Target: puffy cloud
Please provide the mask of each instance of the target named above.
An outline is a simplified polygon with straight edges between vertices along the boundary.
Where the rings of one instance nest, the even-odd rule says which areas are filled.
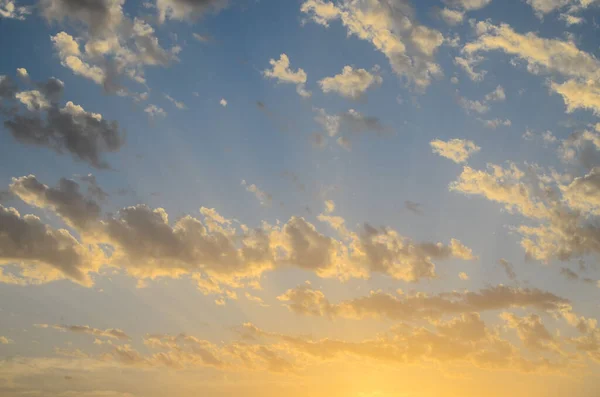
[[[195,20],[207,13],[218,12],[225,8],[229,5],[229,0],[156,0],[156,4],[159,14],[159,19],[162,23],[165,19],[186,20]]]
[[[17,210],[0,205],[0,263],[5,265],[10,264],[23,264],[21,275],[23,279],[27,279],[35,283],[46,282],[63,278],[67,278],[84,285],[91,285],[92,281],[88,273],[99,268],[98,253],[81,244],[67,231],[63,229],[54,229],[42,223],[38,217],[31,215],[21,216]],[[20,279],[13,279],[15,283],[20,283]]]
[[[13,178],[10,188],[10,192],[28,204],[40,208],[49,208],[57,214],[68,224],[80,230],[85,231],[94,225],[99,219],[101,210],[99,205],[94,201],[83,196],[80,191],[79,186],[75,181],[63,178],[59,182],[57,188],[51,188],[39,182],[34,175],[31,175],[18,178]]]
[[[33,111],[37,111],[48,108],[50,104],[45,97],[40,91],[36,90],[29,91],[20,92],[15,95],[18,100],[27,107],[28,110]]]
[[[36,326],[39,328],[52,328],[60,331],[77,333],[90,335],[96,337],[102,337],[114,339],[125,340],[130,340],[131,338],[123,331],[119,329],[115,329],[111,328],[107,329],[100,329],[91,327],[87,325],[57,325],[37,324]]]
[[[487,128],[495,129],[501,126],[509,127],[512,125],[512,121],[509,119],[505,119],[503,120],[498,118],[492,119],[488,119],[490,120],[478,118],[478,122],[479,121]]]
[[[144,110],[144,112],[148,114],[150,118],[161,117],[166,117],[167,113],[161,108],[153,104],[149,104]]]
[[[322,91],[325,93],[335,92],[344,97],[355,100],[360,98],[369,88],[380,84],[384,81],[380,76],[371,74],[370,72],[364,69],[354,69],[350,66],[345,66],[342,71],[342,73],[331,77],[327,77],[319,81]]]
[[[481,148],[471,141],[459,139],[453,139],[446,142],[439,140],[435,140],[429,143],[433,151],[443,157],[447,158],[457,163],[465,163],[471,155],[478,152]]]
[[[228,101],[226,99],[222,98],[219,102],[219,104],[223,107],[227,107],[228,103]]]
[[[166,66],[177,59],[176,55],[181,49],[176,46],[168,50],[161,47],[151,25],[138,18],[130,19],[123,12],[124,0],[101,0],[93,2],[84,2],[73,0],[41,0],[40,5],[43,15],[50,21],[69,21],[76,27],[86,29],[82,38],[76,38],[65,32],[61,32],[51,38],[64,66],[70,69],[76,74],[83,76],[103,86],[108,92],[128,95],[128,91],[119,85],[118,80],[119,75],[125,75],[138,83],[145,84],[144,66]],[[82,52],[77,41],[85,41]]]
[[[0,0],[0,18],[14,19],[19,20],[24,20],[26,16],[31,13],[30,8],[25,6],[18,6],[16,0]]]
[[[300,68],[296,71],[293,71],[290,67],[290,60],[286,54],[281,54],[279,60],[272,59],[268,62],[272,65],[272,69],[267,69],[262,72],[265,77],[276,79],[278,83],[286,83],[295,84],[299,95],[306,98],[311,96],[311,93],[305,89],[305,84],[307,80],[307,76],[304,70]]]
[[[526,288],[516,288],[499,285],[492,287],[488,287],[477,292],[466,291],[462,292],[447,292],[434,295],[419,293],[412,295],[394,295],[381,292],[372,292],[370,295],[336,303],[331,303],[321,291],[315,290],[308,286],[303,286],[288,290],[282,295],[278,297],[291,311],[304,315],[347,318],[352,319],[375,318],[387,318],[398,321],[419,321],[425,319],[438,319],[448,315],[478,313],[519,308],[523,309],[527,308],[559,314],[571,310],[570,301],[543,290]]]
[[[118,151],[124,143],[124,137],[117,123],[104,120],[100,114],[85,111],[82,107],[69,101],[62,109],[54,104],[46,110],[46,116],[44,120],[39,114],[31,115],[16,115],[11,119],[4,122],[6,128],[19,143],[28,144],[51,148],[60,153],[68,152],[78,160],[84,161],[97,168],[108,168],[109,164],[103,159],[104,153]]]
[[[460,272],[458,276],[460,277],[458,278],[464,281],[470,280],[469,279],[469,278],[468,274],[464,272]]]
[[[322,0],[305,0],[301,7],[301,11],[309,15],[312,20],[321,25],[327,26],[331,21],[339,19],[347,29],[349,33],[369,42],[379,51],[387,57],[394,72],[398,75],[405,78],[419,90],[423,90],[431,83],[432,79],[442,75],[441,67],[434,60],[435,54],[444,41],[443,35],[438,31],[419,24],[415,17],[414,9],[407,0],[394,1],[388,0],[379,1],[375,0],[345,0],[335,3]]]
[[[459,105],[468,113],[471,112],[475,112],[481,114],[487,113],[489,110],[489,106],[484,102],[477,100],[470,100],[459,95],[458,100]]]
[[[593,111],[595,115],[600,115],[600,84],[596,81],[590,80],[582,82],[572,79],[560,84],[552,82],[551,85],[551,89],[561,95],[567,107],[567,112],[570,113],[578,109],[585,109]]]
[[[464,21],[465,13],[462,11],[447,8],[436,9],[436,15],[450,25],[453,26],[460,24]]]

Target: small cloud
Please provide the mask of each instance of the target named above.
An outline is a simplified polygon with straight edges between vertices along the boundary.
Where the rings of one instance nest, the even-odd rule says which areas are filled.
[[[10,339],[3,336],[0,336],[0,344],[13,344],[14,342],[14,341]]]
[[[176,100],[169,95],[165,94],[165,98],[175,105],[177,109],[183,110],[187,109],[187,107],[183,102],[179,101]]]
[[[219,103],[221,103],[219,104],[223,107],[226,107],[228,105],[228,101],[226,99],[222,98]]]
[[[460,272],[459,275],[458,275],[461,280],[465,281],[469,280],[469,276],[464,272]]]
[[[479,152],[481,148],[473,142],[469,140],[453,139],[446,142],[439,140],[435,140],[430,143],[433,153],[439,154],[441,156],[449,159],[457,163],[465,163],[472,154]]]
[[[144,109],[144,110],[151,118],[160,117],[166,117],[167,113],[161,108],[155,105],[151,104]]]
[[[212,38],[209,36],[201,35],[197,33],[193,33],[193,38],[200,42],[205,43],[212,41]]]
[[[421,208],[421,204],[419,203],[408,200],[404,202],[404,204],[405,208],[414,213],[418,215],[423,215],[423,212]]]

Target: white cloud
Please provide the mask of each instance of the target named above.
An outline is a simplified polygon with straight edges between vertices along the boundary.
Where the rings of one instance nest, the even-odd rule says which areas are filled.
[[[345,66],[342,71],[342,73],[331,77],[327,77],[319,81],[319,85],[324,93],[336,92],[343,97],[356,100],[360,98],[369,88],[382,84],[383,80],[380,76],[371,74],[370,72],[364,69],[354,69],[350,66]]]
[[[312,20],[320,25],[327,26],[331,21],[339,19],[347,29],[350,34],[369,42],[387,57],[394,72],[398,75],[406,78],[416,88],[422,91],[431,83],[432,79],[443,75],[441,68],[435,61],[434,57],[437,50],[444,42],[444,37],[439,31],[420,25],[415,18],[415,12],[407,0],[400,0],[392,3],[367,0],[345,0],[335,3],[323,0],[305,0],[301,7],[301,11],[309,15]]]
[[[33,111],[39,111],[50,107],[50,103],[46,98],[40,91],[36,90],[29,91],[25,91],[17,93],[16,97],[20,102],[26,106],[28,110]]]
[[[144,110],[151,118],[158,117],[164,117],[168,114],[163,109],[153,104],[149,104]]]
[[[463,11],[446,8],[442,8],[437,10],[436,14],[449,25],[454,26],[460,24],[464,21],[465,14]]]
[[[247,191],[253,193],[255,196],[259,201],[262,206],[270,206],[272,202],[272,196],[258,188],[255,184],[249,184],[244,180],[243,179],[241,183],[243,187],[244,186]]]
[[[485,96],[485,100],[491,102],[499,101],[503,101],[506,99],[506,95],[504,90],[502,86],[498,85],[495,90],[489,93]]]
[[[460,272],[458,276],[460,280],[466,281],[470,279],[467,273],[463,272]]]
[[[435,140],[429,143],[433,152],[451,160],[457,163],[465,163],[471,155],[480,151],[481,148],[471,141],[460,139],[453,139],[446,142],[439,140]]]
[[[311,96],[311,93],[305,89],[305,84],[307,80],[307,76],[304,70],[300,68],[294,72],[290,67],[290,60],[286,54],[281,54],[279,60],[272,59],[268,62],[272,65],[272,69],[267,69],[262,72],[265,77],[276,79],[280,83],[286,83],[295,84],[299,95],[306,98]]]
[[[485,7],[490,4],[493,0],[443,0],[445,4],[449,6],[462,9],[468,11],[477,10]]]
[[[226,99],[222,98],[219,102],[222,107],[226,107],[228,105],[228,101]]]

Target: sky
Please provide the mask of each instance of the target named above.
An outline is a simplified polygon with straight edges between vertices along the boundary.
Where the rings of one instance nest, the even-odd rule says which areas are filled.
[[[600,0],[0,0],[0,395],[57,397],[272,396],[356,397],[597,396],[600,392],[600,266]]]

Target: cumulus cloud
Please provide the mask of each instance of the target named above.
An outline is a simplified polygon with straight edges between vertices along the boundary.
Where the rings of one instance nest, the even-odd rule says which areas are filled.
[[[297,92],[300,96],[306,98],[311,96],[311,93],[304,88],[307,80],[307,75],[303,69],[300,68],[294,72],[290,67],[290,60],[286,54],[281,54],[279,60],[272,59],[268,62],[272,65],[272,69],[267,69],[263,71],[263,75],[269,78],[276,79],[278,83],[284,83],[295,84]]]
[[[29,205],[41,208],[49,208],[57,214],[68,224],[80,230],[87,230],[97,221],[100,215],[101,209],[97,203],[91,199],[84,197],[80,191],[79,184],[72,180],[62,178],[56,188],[52,188],[39,182],[34,175],[31,175],[18,178],[13,178],[10,188],[11,193],[18,197]]]
[[[382,84],[383,80],[380,76],[372,74],[368,71],[364,69],[354,69],[350,66],[345,66],[342,71],[342,73],[331,77],[327,77],[319,81],[319,85],[324,93],[334,92],[346,98],[355,100],[360,98],[369,88]]]
[[[54,229],[44,223],[37,217],[33,215],[21,215],[16,209],[0,206],[0,263],[4,265],[15,264],[22,264],[20,278],[13,278],[13,282],[18,283],[24,282],[39,283],[51,281],[56,279],[67,278],[84,285],[91,285],[92,281],[88,273],[93,270],[97,270],[100,264],[98,253],[79,243],[76,238],[64,229]]]
[[[18,2],[14,0],[0,0],[0,18],[14,19],[19,20],[24,20],[31,12],[30,7],[22,6],[17,6]]]
[[[464,20],[465,15],[464,11],[447,8],[439,8],[435,10],[435,15],[436,15],[450,25],[453,26],[461,24]]]
[[[124,75],[141,84],[145,84],[144,66],[167,66],[172,62],[177,60],[177,54],[182,48],[175,46],[166,51],[160,44],[151,25],[139,18],[130,19],[123,11],[124,0],[101,0],[94,2],[84,2],[72,0],[40,0],[41,11],[48,21],[69,22],[79,30],[83,29],[79,38],[63,31],[51,37],[63,65],[77,74],[87,78],[104,87],[106,91],[123,95],[131,95],[118,81],[120,76]],[[83,52],[80,47],[79,42],[83,42]]]
[[[228,103],[228,101],[226,99],[222,98],[219,102],[219,104],[223,107],[227,107]]]
[[[429,143],[433,151],[443,157],[447,158],[457,163],[465,163],[471,155],[478,152],[481,148],[471,141],[459,139],[453,139],[446,142],[439,140],[435,140]]]
[[[70,101],[61,109],[57,104],[47,107],[48,103],[44,102],[44,107],[40,107],[40,110],[45,110],[46,117],[42,119],[41,114],[22,115],[18,114],[3,123],[7,130],[20,143],[46,147],[54,150],[59,153],[69,152],[74,158],[88,163],[92,166],[98,168],[108,168],[109,164],[103,157],[105,153],[118,151],[124,143],[124,135],[120,130],[117,122],[105,120],[100,114],[90,112]]]
[[[582,10],[595,3],[597,3],[597,0],[527,0],[526,2],[532,7],[539,16],[550,13],[554,11],[568,7],[571,12]]]
[[[444,41],[443,35],[438,31],[419,24],[415,17],[415,11],[408,0],[394,1],[386,0],[382,1],[364,0],[355,1],[345,0],[335,3],[323,0],[305,0],[301,7],[301,11],[309,15],[310,19],[321,25],[326,26],[332,21],[339,20],[347,29],[349,34],[369,42],[379,51],[387,57],[393,70],[398,76],[403,77],[418,90],[423,90],[430,84],[433,79],[443,75],[441,68],[435,61],[435,54]]]

